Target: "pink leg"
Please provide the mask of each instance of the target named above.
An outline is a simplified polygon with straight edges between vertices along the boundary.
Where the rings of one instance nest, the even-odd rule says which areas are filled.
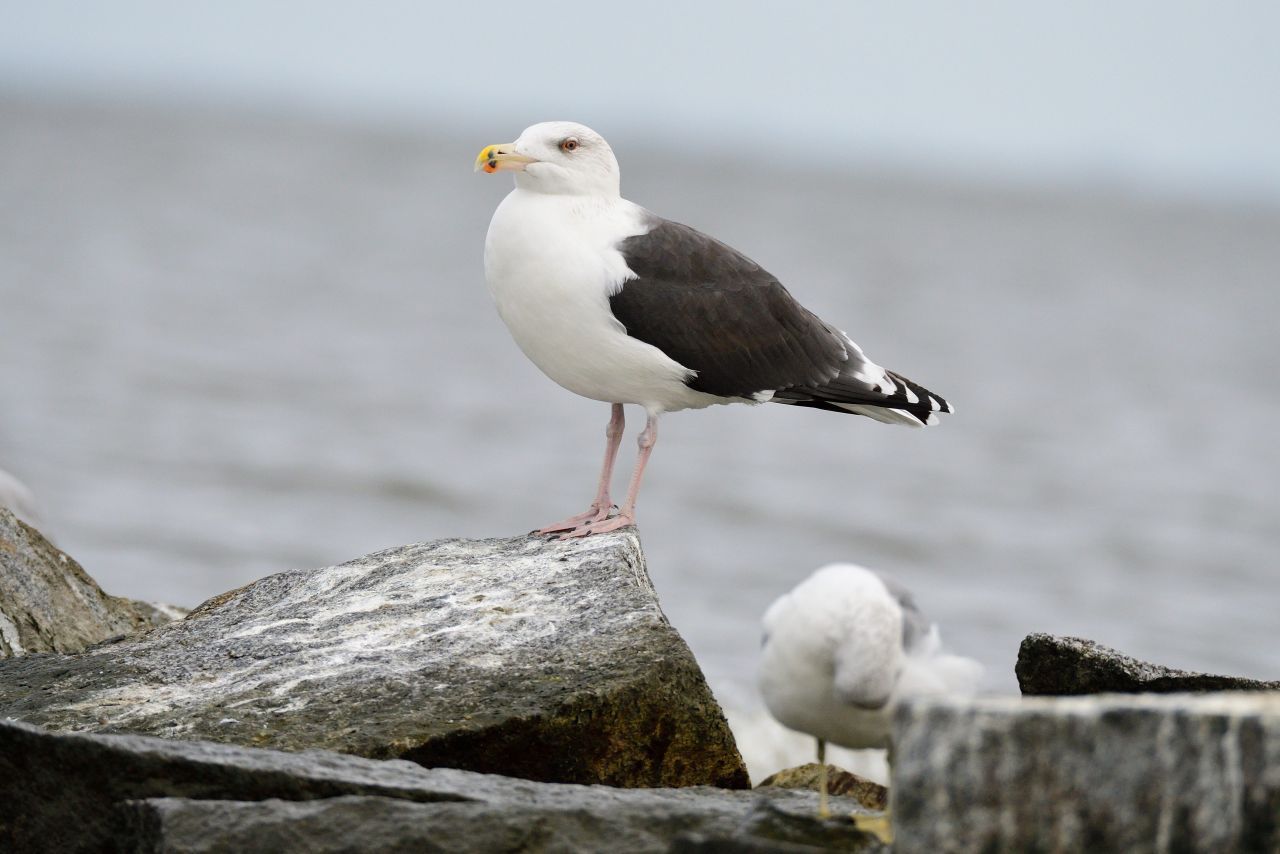
[[[650,414],[645,428],[638,438],[639,449],[636,464],[632,474],[625,502],[619,513],[611,518],[599,519],[587,522],[560,535],[562,539],[612,531],[624,527],[635,524],[635,507],[644,471],[657,439],[657,414]]]
[[[609,491],[615,461],[625,426],[623,405],[614,403],[611,409],[611,417],[606,429],[607,445],[597,490],[595,498],[587,511],[540,529],[535,533],[546,534],[574,529],[586,523],[601,521],[607,518],[613,506],[610,498]]]

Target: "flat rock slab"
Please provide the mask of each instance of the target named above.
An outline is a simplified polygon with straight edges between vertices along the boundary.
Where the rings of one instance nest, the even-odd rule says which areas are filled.
[[[53,545],[37,530],[18,519],[6,507],[0,507],[0,659],[45,652],[77,652],[112,637],[130,634],[168,622],[174,614],[162,608],[106,594],[76,561]]]
[[[879,850],[877,841],[854,828],[847,815],[862,811],[852,799],[834,798],[832,809],[845,820],[817,820],[817,797],[809,792],[770,790],[766,793],[705,787],[635,789],[536,782],[446,768],[429,769],[401,760],[380,761],[322,751],[290,753],[205,742],[123,735],[61,734],[17,722],[0,720],[0,850],[44,852],[176,850],[220,852],[333,851],[356,852],[413,851],[485,852],[494,850],[660,852],[679,842],[705,841],[734,850]]]
[[[1204,695],[1101,695],[1093,697],[922,701],[904,705],[894,717],[895,750],[891,802],[896,844],[902,851],[1280,852],[1280,694],[1225,693]]]
[[[495,851],[544,852],[666,852],[696,842],[713,851],[811,852],[820,851],[886,851],[874,839],[858,831],[847,818],[822,822],[816,816],[817,800],[727,798],[691,789],[684,803],[674,803],[654,798],[599,805],[588,797],[573,808],[522,803],[416,803],[379,797],[350,796],[301,802],[276,800],[253,802],[167,799],[134,800],[123,805],[124,838],[141,851],[222,852],[406,852],[447,852],[451,854],[490,854]]]
[[[128,732],[292,750],[315,748],[549,781],[638,786],[750,786],[733,737],[689,650],[661,612],[634,531],[563,542],[530,537],[490,540],[445,540],[388,550],[334,567],[279,573],[209,601],[182,620],[138,638],[100,646],[76,656],[36,656],[0,662],[0,714],[63,731]]]
[[[1015,670],[1023,695],[1077,695],[1101,693],[1185,693],[1239,690],[1244,691],[1279,691],[1280,683],[1178,670],[1138,660],[1089,640],[1036,633],[1026,637],[1021,644]]]

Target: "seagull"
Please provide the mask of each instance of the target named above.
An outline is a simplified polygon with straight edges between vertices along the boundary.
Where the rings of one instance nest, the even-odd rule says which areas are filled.
[[[497,206],[487,233],[484,252],[485,279],[498,312],[522,352],[553,381],[578,395],[611,404],[605,454],[596,494],[587,511],[539,529],[538,533],[574,537],[606,532],[633,524],[641,479],[657,439],[658,418],[664,413],[728,403],[777,403],[866,416],[884,423],[924,427],[953,409],[942,397],[871,361],[847,334],[803,308],[774,276],[739,251],[688,226],[660,217],[621,197],[619,164],[606,140],[590,128],[573,122],[544,122],[526,128],[515,142],[484,147],[475,161],[477,171],[514,173],[515,189]],[[623,404],[641,405],[647,416],[625,500],[615,516],[608,488],[624,427]]]
[[[836,563],[822,567],[771,605],[763,617],[764,635],[757,682],[768,711],[784,726],[814,736],[820,766],[820,814],[827,815],[825,747],[827,742],[852,749],[889,747],[891,714],[902,700],[929,695],[973,695],[983,675],[980,663],[943,652],[938,629],[918,609],[910,593],[896,583],[856,564]]]

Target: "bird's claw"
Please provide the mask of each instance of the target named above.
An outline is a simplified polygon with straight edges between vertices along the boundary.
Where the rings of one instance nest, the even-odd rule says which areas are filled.
[[[593,503],[587,511],[536,530],[532,533],[536,535],[547,535],[570,531],[608,519],[609,515],[616,506],[609,503],[602,505]]]
[[[561,540],[588,536],[592,534],[606,533],[635,524],[634,517],[629,514],[620,513],[612,517],[597,519],[583,524],[559,534],[557,538]]]

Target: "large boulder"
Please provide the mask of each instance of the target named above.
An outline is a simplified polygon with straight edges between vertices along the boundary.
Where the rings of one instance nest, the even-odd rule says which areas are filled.
[[[279,573],[206,602],[184,619],[137,638],[109,644],[69,657],[33,657],[0,662],[0,714],[59,730],[128,732],[292,750],[320,748],[375,758],[404,758],[429,766],[463,768],[539,780],[635,786],[750,786],[728,726],[689,650],[660,609],[633,529],[564,543],[535,537],[487,540],[445,540],[391,549],[333,567]]]
[[[77,652],[112,637],[130,634],[168,622],[179,612],[106,594],[76,561],[53,545],[37,530],[20,520],[8,509],[0,506],[0,659],[41,652]]]
[[[124,851],[253,852],[302,851],[383,852],[416,851],[483,852],[500,850],[652,852],[680,845],[720,850],[881,850],[875,839],[857,830],[846,816],[864,812],[854,800],[834,798],[832,808],[844,821],[818,821],[815,794],[771,789],[768,793],[713,788],[639,789],[543,783],[451,769],[429,769],[398,760],[378,761],[321,751],[289,753],[204,742],[121,735],[55,734],[27,724],[0,721],[0,850],[33,852]]]
[[[969,701],[934,699],[905,704],[895,715],[895,750],[891,799],[896,844],[902,851],[1280,852],[1280,694],[1221,693],[1202,695],[1105,695],[1063,698],[992,698]]]
[[[1107,647],[1085,639],[1037,633],[1026,636],[1021,644],[1015,670],[1023,695],[1076,695],[1100,693],[1180,693],[1236,690],[1251,691],[1280,690],[1280,683],[1178,670],[1132,658]]]

